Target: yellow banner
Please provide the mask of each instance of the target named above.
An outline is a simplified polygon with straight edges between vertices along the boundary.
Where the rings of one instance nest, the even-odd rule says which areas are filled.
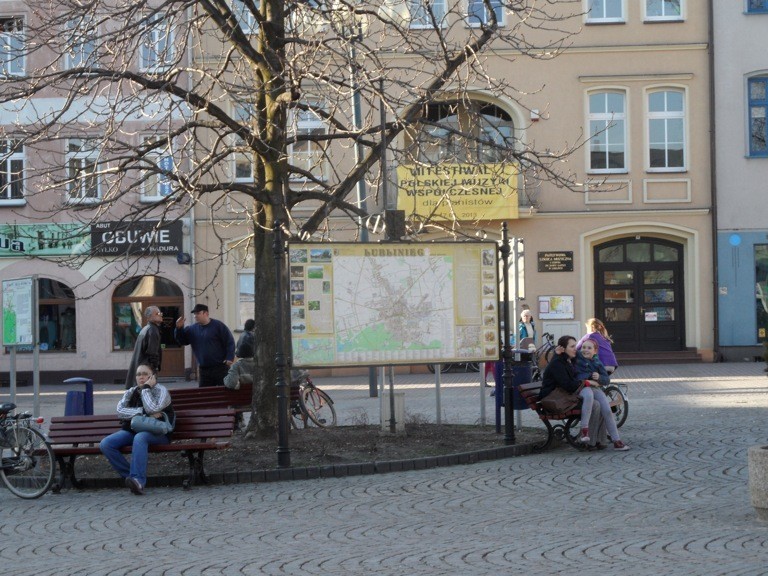
[[[425,218],[440,220],[474,221],[479,220],[505,220],[518,218],[518,185],[519,167],[513,163],[483,164],[448,164],[435,166],[402,165],[397,168],[398,188],[398,209],[406,211],[406,216],[416,214]]]

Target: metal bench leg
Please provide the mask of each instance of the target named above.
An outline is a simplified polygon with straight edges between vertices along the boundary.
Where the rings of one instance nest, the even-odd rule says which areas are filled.
[[[186,451],[182,452],[187,456],[189,464],[189,476],[183,483],[183,487],[185,490],[191,488],[191,486],[199,484],[208,484],[208,480],[204,470],[204,464],[203,459],[205,451],[203,450],[198,450],[197,452],[191,451]]]
[[[77,456],[75,455],[71,455],[67,458],[63,456],[56,456],[59,470],[59,480],[52,487],[52,493],[59,493],[62,489],[66,488],[68,483],[76,489],[82,489],[84,485],[82,481],[78,480],[75,473],[75,464]]]

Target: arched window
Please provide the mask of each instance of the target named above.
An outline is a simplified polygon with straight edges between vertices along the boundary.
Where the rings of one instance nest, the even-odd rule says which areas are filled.
[[[657,90],[648,93],[648,124],[649,146],[649,169],[653,171],[683,171],[686,167],[686,143],[685,138],[686,126],[685,93],[681,90]]]
[[[164,319],[161,331],[162,344],[166,347],[177,347],[173,334],[174,323],[176,319],[183,314],[183,294],[176,284],[164,278],[157,276],[144,276],[130,279],[122,283],[115,289],[112,299],[112,350],[133,350],[136,338],[144,323],[143,312],[148,306],[158,306],[163,313]]]
[[[448,101],[428,105],[424,111],[421,129],[411,152],[418,161],[431,164],[472,162],[485,163],[497,163],[511,160],[514,149],[514,126],[511,116],[504,110],[493,104],[475,101]]]
[[[589,171],[594,172],[626,172],[626,148],[627,144],[626,129],[626,97],[624,92],[618,91],[591,92],[588,97],[589,107],[589,113],[588,117],[590,136],[589,149]]]
[[[38,309],[40,350],[44,352],[53,351],[76,351],[77,347],[76,322],[76,309],[74,293],[70,287],[58,281],[48,278],[38,278]]]

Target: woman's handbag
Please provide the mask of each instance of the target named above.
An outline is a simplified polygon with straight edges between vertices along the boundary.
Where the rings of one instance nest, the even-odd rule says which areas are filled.
[[[553,391],[540,401],[542,408],[548,412],[555,414],[561,414],[577,408],[581,399],[577,394],[571,393],[560,387],[556,387]]]
[[[131,430],[137,433],[140,432],[149,432],[153,434],[162,435],[170,433],[174,427],[170,422],[167,414],[162,412],[162,418],[160,419],[151,416],[141,415],[137,415],[132,417],[130,422]]]

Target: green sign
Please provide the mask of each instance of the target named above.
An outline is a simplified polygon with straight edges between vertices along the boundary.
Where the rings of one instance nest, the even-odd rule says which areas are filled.
[[[15,258],[27,256],[66,256],[88,254],[91,246],[90,227],[75,223],[54,223],[50,224],[8,224],[0,225],[0,257],[9,258]]]
[[[22,279],[6,280],[2,281],[3,338],[3,346],[32,345],[34,336],[33,330],[34,326],[33,320],[34,316],[34,278],[23,278]]]

